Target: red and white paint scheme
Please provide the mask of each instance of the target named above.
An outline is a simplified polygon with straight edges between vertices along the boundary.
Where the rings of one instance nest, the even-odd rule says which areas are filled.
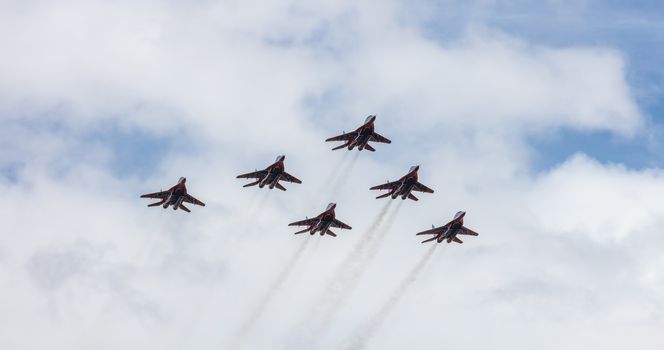
[[[282,186],[279,182],[281,180],[301,185],[302,181],[291,175],[286,172],[284,163],[285,159],[285,155],[281,155],[277,157],[275,162],[263,170],[253,172],[236,176],[239,178],[246,178],[257,179],[255,181],[245,185],[242,187],[248,187],[258,185],[260,189],[267,185],[269,189],[277,188],[286,192],[286,188]]]
[[[386,193],[375,198],[379,199],[390,196],[393,200],[400,196],[404,200],[408,198],[415,201],[419,200],[410,192],[417,191],[427,193],[434,193],[434,191],[428,187],[418,182],[418,177],[419,165],[410,167],[409,172],[398,180],[393,182],[388,182],[385,184],[372,187],[369,190],[390,190]]]
[[[340,221],[335,218],[335,213],[336,203],[330,203],[324,212],[313,218],[295,222],[289,224],[289,226],[309,226],[305,229],[294,233],[299,234],[307,232],[313,235],[317,232],[322,236],[326,234],[335,237],[337,235],[329,229],[331,228],[352,229],[352,227]]]
[[[379,134],[374,131],[374,124],[376,117],[375,115],[369,115],[366,119],[364,124],[354,131],[326,139],[326,142],[335,141],[343,141],[345,143],[332,149],[332,150],[336,150],[347,147],[349,151],[354,149],[353,148],[357,147],[358,151],[362,151],[364,148],[374,153],[375,149],[368,143],[371,141],[390,144],[390,140]]]
[[[436,228],[432,225],[432,229],[415,234],[418,235],[433,235],[435,236],[422,242],[423,243],[435,240],[439,243],[443,242],[445,239],[449,244],[453,241],[459,243],[464,243],[456,235],[463,235],[478,236],[478,233],[462,225],[466,212],[464,211],[458,211],[454,217],[454,219],[443,226]]]
[[[150,207],[162,205],[164,209],[168,208],[169,206],[173,206],[173,210],[181,209],[187,212],[191,211],[183,203],[185,202],[201,206],[205,206],[205,204],[187,193],[186,184],[186,177],[181,177],[176,185],[167,190],[148,194],[141,195],[141,198],[149,198],[160,199],[160,201],[155,203],[149,204],[148,207]]]

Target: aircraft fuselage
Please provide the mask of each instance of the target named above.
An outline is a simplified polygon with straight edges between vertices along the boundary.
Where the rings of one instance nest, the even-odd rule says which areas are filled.
[[[448,229],[442,234],[441,234],[437,240],[438,244],[446,240],[447,240],[447,243],[451,243],[457,235],[463,226],[463,217],[465,216],[465,212],[458,217],[448,223]]]
[[[173,209],[176,210],[180,207],[187,193],[186,187],[183,182],[178,184],[169,190],[170,194],[164,202],[163,205],[164,210],[170,206],[173,206]]]
[[[348,148],[350,150],[357,146],[359,151],[363,150],[366,146],[370,139],[372,134],[374,133],[374,124],[373,119],[368,122],[356,130],[358,134],[353,141],[349,143]]]
[[[325,212],[320,215],[318,223],[311,228],[310,233],[312,235],[319,231],[322,237],[330,227],[335,218],[335,214],[333,209]]]
[[[401,184],[392,194],[392,199],[395,199],[400,196],[404,201],[410,194],[414,186],[418,181],[417,169],[415,170],[400,179]]]
[[[280,179],[285,169],[283,159],[276,162],[267,168],[267,174],[258,184],[261,189],[266,185],[272,190],[276,185]]]

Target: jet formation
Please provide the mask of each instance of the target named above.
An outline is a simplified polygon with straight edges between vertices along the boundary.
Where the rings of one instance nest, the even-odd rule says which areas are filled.
[[[354,131],[326,139],[325,142],[342,141],[341,145],[335,147],[331,150],[346,148],[350,151],[356,148],[359,152],[365,149],[376,152],[369,142],[374,142],[390,144],[391,140],[375,132],[376,115],[369,115],[364,123]],[[301,180],[286,172],[284,162],[286,157],[280,154],[273,163],[261,170],[238,175],[238,179],[251,179],[253,181],[242,186],[244,187],[257,186],[261,188],[287,190],[279,181],[302,184]],[[384,190],[388,191],[375,199],[390,197],[394,199],[399,197],[403,200],[408,199],[419,201],[411,192],[435,193],[433,190],[418,181],[418,172],[421,166],[417,165],[411,167],[409,171],[398,180],[371,187],[370,190]],[[337,219],[335,212],[337,203],[330,203],[322,213],[313,218],[290,223],[289,226],[305,226],[305,229],[295,232],[294,234],[308,233],[312,236],[319,232],[321,236],[328,235],[334,237],[338,235],[329,229],[334,228],[351,230],[353,228]],[[187,212],[191,210],[183,204],[187,203],[202,206],[206,204],[187,193],[186,178],[181,177],[176,185],[165,191],[141,195],[141,198],[148,198],[159,199],[159,201],[148,205],[148,207],[161,206],[165,209],[172,205],[173,210],[181,209]],[[462,235],[478,236],[478,233],[464,226],[465,211],[459,211],[449,223],[437,228],[432,225],[431,229],[417,233],[416,235],[431,235],[434,236],[421,242],[423,243],[434,241],[441,243],[445,241],[463,243],[457,236]]]

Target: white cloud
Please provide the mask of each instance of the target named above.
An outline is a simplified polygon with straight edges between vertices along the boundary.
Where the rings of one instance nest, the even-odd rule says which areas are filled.
[[[664,285],[659,194],[663,189],[660,169],[635,171],[620,165],[604,165],[580,154],[544,173],[534,174],[528,165],[533,154],[524,137],[569,128],[632,135],[642,132],[644,120],[625,80],[624,62],[619,51],[598,47],[550,48],[505,35],[483,26],[471,26],[460,40],[438,42],[425,36],[407,3],[199,2],[195,3],[66,1],[5,4],[0,23],[0,49],[0,101],[0,165],[21,164],[16,181],[0,180],[0,206],[4,237],[0,247],[0,287],[7,292],[0,306],[0,328],[11,330],[0,338],[1,348],[30,349],[47,346],[58,349],[177,348],[214,349],[223,347],[304,236],[293,237],[286,223],[321,211],[328,200],[339,202],[338,217],[355,228],[334,240],[317,237],[253,330],[246,348],[337,348],[367,321],[424,251],[412,233],[447,220],[457,209],[468,209],[467,224],[482,234],[459,246],[441,246],[430,267],[368,344],[372,348],[439,348],[585,348],[589,347],[659,349]],[[306,325],[334,269],[360,238],[383,203],[374,200],[368,186],[398,177],[413,163],[421,164],[421,181],[437,191],[415,203],[405,203],[359,287],[325,330],[311,344]],[[113,147],[90,138],[105,123],[193,143],[193,153],[168,152],[149,178],[113,176]],[[324,138],[359,123],[369,112],[378,114],[378,131],[394,140],[392,145],[379,145],[376,154],[362,153],[343,188],[334,194],[325,180],[344,155],[330,152]],[[268,163],[279,153],[287,153],[287,170],[305,181],[284,193],[256,194],[233,176]],[[190,192],[209,204],[189,214],[145,207],[137,194],[165,187],[180,175],[187,175]]]

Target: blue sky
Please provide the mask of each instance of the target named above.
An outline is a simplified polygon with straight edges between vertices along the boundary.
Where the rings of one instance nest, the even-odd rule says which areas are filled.
[[[615,137],[609,133],[566,130],[552,137],[534,137],[531,142],[539,154],[533,164],[534,170],[545,170],[563,161],[576,152],[583,152],[603,162],[621,163],[633,168],[662,167],[661,129],[664,118],[664,104],[661,98],[664,87],[664,68],[660,62],[664,52],[664,5],[657,1],[565,1],[549,3],[518,2],[489,2],[485,5],[470,6],[464,12],[448,11],[447,6],[450,2],[443,2],[433,6],[427,28],[429,35],[443,42],[462,34],[466,24],[471,23],[497,28],[510,34],[543,45],[556,47],[587,46],[609,47],[618,50],[626,59],[626,76],[640,107],[648,119],[648,125],[644,131],[632,138]]]

